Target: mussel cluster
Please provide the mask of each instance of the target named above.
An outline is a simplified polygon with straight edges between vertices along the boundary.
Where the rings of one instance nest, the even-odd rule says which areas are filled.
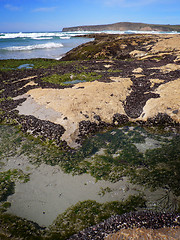
[[[84,230],[72,236],[69,240],[92,240],[103,239],[108,235],[112,233],[118,232],[121,229],[126,228],[132,228],[134,227],[150,229],[157,229],[165,227],[171,227],[180,226],[180,214],[172,213],[164,213],[147,211],[143,211],[141,212],[137,212],[125,213],[127,214],[113,216],[101,223],[91,227],[87,228]]]

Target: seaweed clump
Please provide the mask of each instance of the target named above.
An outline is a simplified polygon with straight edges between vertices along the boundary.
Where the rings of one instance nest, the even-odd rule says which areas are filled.
[[[44,239],[43,234],[44,236],[44,228],[39,227],[39,225],[31,221],[15,216],[5,213],[4,214],[0,214],[0,239],[5,239],[3,240],[10,239],[19,239],[38,240],[42,240]]]
[[[30,179],[28,174],[24,174],[21,170],[17,170],[15,169],[13,170],[9,170],[5,172],[0,172],[0,239],[18,239],[39,240],[43,239],[44,229],[40,227],[39,226],[39,225],[31,221],[6,213],[7,209],[12,205],[8,202],[4,202],[7,200],[8,196],[13,194],[14,193],[15,185],[15,181],[19,181],[26,182]]]
[[[55,239],[62,240],[66,239],[72,235],[88,227],[99,223],[113,215],[121,214],[132,211],[135,211],[140,208],[145,207],[146,200],[140,195],[132,195],[125,201],[120,202],[118,201],[109,202],[102,204],[95,201],[90,200],[79,202],[75,205],[69,208],[63,213],[59,215],[50,228],[50,231],[48,239]]]
[[[29,175],[27,174],[25,174],[20,170],[13,169],[15,170],[9,170],[5,172],[0,172],[0,202],[7,200],[7,197],[12,194],[14,193],[15,181],[18,180],[25,182],[27,182],[29,179]]]
[[[101,78],[103,76],[94,72],[90,72],[88,73],[82,72],[80,73],[75,73],[77,74],[71,73],[59,74],[55,74],[49,75],[45,77],[41,78],[42,81],[51,83],[56,84],[64,85],[66,81],[67,82],[68,81],[70,85],[72,81],[72,85],[73,84],[73,80],[91,81],[93,81]]]

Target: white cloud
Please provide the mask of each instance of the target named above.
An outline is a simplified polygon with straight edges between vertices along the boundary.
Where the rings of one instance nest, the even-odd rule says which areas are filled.
[[[14,6],[10,4],[8,4],[4,5],[5,8],[11,11],[17,11],[21,10],[21,8],[16,6]]]
[[[37,8],[32,11],[34,12],[49,12],[53,11],[58,7],[40,7],[42,8]]]

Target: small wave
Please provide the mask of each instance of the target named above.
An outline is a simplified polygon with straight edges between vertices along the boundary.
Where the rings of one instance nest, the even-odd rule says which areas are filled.
[[[60,43],[56,43],[50,42],[52,43],[40,44],[33,45],[23,46],[17,46],[2,48],[3,50],[14,51],[28,51],[38,49],[44,49],[57,48],[62,47],[64,46]]]
[[[49,40],[54,38],[52,37],[32,37],[32,39],[37,40]]]

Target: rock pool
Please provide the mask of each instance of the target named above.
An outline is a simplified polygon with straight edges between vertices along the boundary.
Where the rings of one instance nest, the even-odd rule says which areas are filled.
[[[179,135],[176,133],[153,133],[141,127],[133,126],[126,126],[97,134],[86,140],[80,149],[68,155],[60,155],[60,152],[55,154],[45,145],[23,134],[13,126],[0,125],[1,141],[1,145],[0,149],[1,155],[1,173],[11,169],[17,169],[22,170],[25,174],[29,174],[30,180],[26,182],[22,182],[16,181],[15,193],[9,196],[7,200],[11,205],[8,212],[35,222],[42,226],[49,226],[58,215],[62,213],[69,207],[80,201],[93,200],[102,203],[113,201],[121,201],[126,199],[130,195],[141,193],[145,195],[148,201],[146,206],[150,209],[161,208],[163,203],[166,205],[166,195],[171,193],[171,200],[175,199],[174,192],[178,197],[178,186],[174,187],[167,181],[159,183],[162,179],[157,180],[157,175],[166,169],[169,173],[174,174],[173,169],[168,164],[168,156],[173,158],[171,150],[177,147],[172,144],[179,144]],[[179,149],[174,153],[178,159],[174,159],[174,164],[179,164]],[[74,163],[74,158],[84,153],[83,157],[79,157]],[[154,178],[152,169],[156,170],[156,178]],[[139,170],[143,170],[141,176],[137,174]],[[164,149],[168,151],[163,155],[159,154],[165,150]],[[160,200],[164,197],[164,201],[160,205]],[[170,182],[177,181],[173,177]],[[169,207],[170,203],[163,207]],[[158,157],[158,163],[155,161]],[[152,174],[152,180],[149,174]],[[130,178],[132,183],[128,182]],[[62,157],[65,156],[65,161]],[[146,173],[149,177],[147,179]]]

